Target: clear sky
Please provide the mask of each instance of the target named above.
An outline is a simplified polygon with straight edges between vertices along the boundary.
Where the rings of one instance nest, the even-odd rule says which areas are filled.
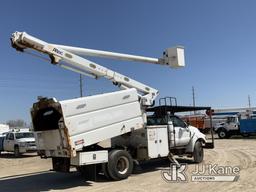
[[[79,75],[52,65],[44,61],[26,54],[18,53],[11,47],[9,38],[14,31],[23,31],[49,42],[91,48],[135,54],[156,57],[160,57],[165,48],[180,45],[185,46],[186,68],[176,70],[151,64],[145,64],[90,58],[92,60],[155,88],[159,90],[161,96],[176,96],[180,105],[192,105],[192,86],[195,86],[196,98],[196,104],[210,106],[214,108],[233,107],[247,107],[247,96],[251,95],[251,103],[255,106],[256,92],[255,84],[256,75],[256,0],[195,0],[191,1],[181,0],[160,0],[156,1],[144,0],[101,0],[55,1],[47,0],[41,1],[29,0],[25,1],[2,0],[0,4],[0,100],[0,122],[5,122],[10,119],[20,118],[30,122],[29,110],[39,95],[51,97],[55,97],[59,100],[74,98],[79,96]],[[84,94],[89,95],[117,90],[108,80],[96,80],[86,77],[84,81]]]

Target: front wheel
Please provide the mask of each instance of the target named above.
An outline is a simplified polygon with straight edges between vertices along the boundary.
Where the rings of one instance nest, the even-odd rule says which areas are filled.
[[[197,163],[201,163],[203,160],[204,156],[204,152],[202,144],[202,142],[198,141],[195,143],[193,154],[194,162]]]
[[[19,146],[15,146],[14,149],[14,155],[15,157],[19,157],[20,155]]]
[[[228,133],[226,130],[227,129],[220,129],[218,132],[218,136],[220,139],[229,138],[229,134]]]

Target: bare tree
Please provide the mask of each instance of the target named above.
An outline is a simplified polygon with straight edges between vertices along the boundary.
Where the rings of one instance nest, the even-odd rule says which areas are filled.
[[[8,124],[11,128],[16,127],[26,127],[27,125],[25,121],[21,119],[16,119],[18,120],[10,120],[5,123]]]

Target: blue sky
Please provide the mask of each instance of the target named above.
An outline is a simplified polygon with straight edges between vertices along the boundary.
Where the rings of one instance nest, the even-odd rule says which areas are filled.
[[[1,59],[0,66],[0,122],[20,118],[30,122],[29,108],[39,95],[51,97],[55,97],[60,100],[74,98],[79,96],[79,75],[55,66],[32,56],[16,52],[10,45],[10,35],[15,31],[24,31],[48,42],[134,54],[156,57],[160,57],[165,48],[180,45],[185,46],[186,68],[176,70],[156,65],[135,63],[92,58],[90,59],[155,88],[159,90],[161,96],[176,96],[180,105],[190,105],[192,101],[192,85],[196,89],[196,104],[210,106],[214,108],[233,107],[247,107],[247,96],[251,95],[251,103],[255,106],[256,92],[254,84],[256,80],[256,21],[256,1],[250,0],[195,0],[191,1],[179,0],[160,0],[156,1],[136,0],[111,0],[105,1],[101,0],[73,1],[36,1],[32,0],[22,1],[5,0],[0,2],[0,53]],[[84,94],[89,95],[117,90],[111,83],[104,79],[96,80],[86,77],[84,81]]]

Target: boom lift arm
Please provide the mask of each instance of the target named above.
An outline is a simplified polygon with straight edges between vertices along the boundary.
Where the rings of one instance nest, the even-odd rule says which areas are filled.
[[[38,51],[45,54],[49,55],[52,64],[56,64],[62,67],[81,74],[91,76],[95,78],[104,77],[108,79],[113,82],[113,84],[118,86],[122,89],[134,88],[137,90],[143,106],[147,107],[153,105],[155,100],[159,93],[158,90],[148,86],[107,68],[93,62],[77,55],[80,55],[109,58],[113,59],[143,62],[165,65],[175,68],[181,67],[185,66],[184,54],[184,50],[182,47],[170,48],[166,50],[163,54],[163,58],[154,58],[132,55],[97,50],[74,47],[61,45],[51,44],[34,37],[24,32],[16,32],[12,34],[11,39],[12,45],[15,49],[19,51],[23,51],[28,48]]]

